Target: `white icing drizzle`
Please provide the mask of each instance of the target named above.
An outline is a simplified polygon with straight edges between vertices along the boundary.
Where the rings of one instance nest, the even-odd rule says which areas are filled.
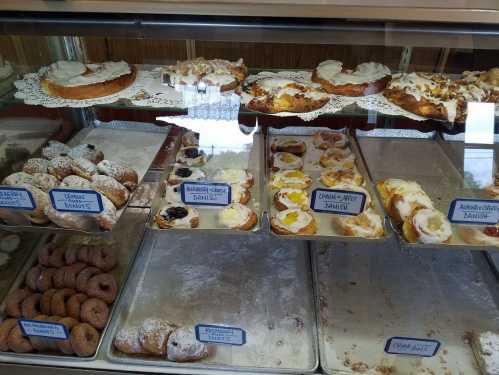
[[[232,203],[232,204],[219,211],[219,220],[221,225],[230,228],[236,228],[246,223],[249,219],[252,213],[251,209],[239,203]]]
[[[313,219],[313,217],[310,213],[303,211],[299,209],[289,209],[278,212],[275,217],[279,226],[284,228],[293,233],[298,233],[302,229],[311,223]],[[288,224],[284,223],[284,221],[288,215],[292,214],[294,213],[298,214],[294,222]]]
[[[411,220],[418,237],[418,241],[425,244],[440,243],[447,241],[451,237],[452,233],[451,225],[445,215],[435,209],[426,208],[418,210]]]
[[[277,97],[280,97],[284,95],[294,96],[298,95],[315,100],[328,99],[328,94],[317,90],[311,86],[306,86],[303,84],[293,80],[289,79],[271,77],[273,78],[264,78],[257,81],[257,86],[267,95],[273,95]]]
[[[391,72],[389,68],[382,64],[374,62],[367,62],[358,65],[355,70],[350,70],[342,71],[342,63],[334,60],[329,60],[320,64],[317,68],[317,73],[319,77],[329,81],[334,85],[357,84],[371,83],[379,80],[391,74]]]

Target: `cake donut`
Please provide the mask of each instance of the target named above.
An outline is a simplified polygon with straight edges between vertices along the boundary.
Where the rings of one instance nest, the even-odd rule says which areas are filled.
[[[316,148],[325,150],[329,148],[345,148],[348,144],[348,139],[346,135],[342,133],[334,131],[319,131],[314,134],[312,138],[312,142]]]
[[[67,338],[69,339],[63,340],[57,340],[56,343],[57,348],[63,353],[69,355],[75,354],[72,346],[71,343],[70,337]],[[65,317],[61,319],[60,319],[58,323],[63,324],[66,328],[68,333],[70,333],[73,328],[80,323],[75,319],[71,317]]]
[[[0,323],[0,351],[4,352],[9,350],[8,341],[7,341],[10,333],[17,325],[17,319],[6,319]]]
[[[7,344],[10,350],[16,353],[29,353],[33,351],[33,347],[29,339],[24,337],[20,328],[18,324],[10,330],[7,340]]]
[[[354,185],[358,186],[362,185],[364,180],[362,175],[358,171],[355,167],[346,167],[339,165],[341,166],[335,166],[324,169],[321,173],[319,180],[322,184],[328,187],[333,187],[333,189],[336,185],[343,184]]]
[[[93,175],[97,174],[97,166],[89,160],[85,158],[81,157],[79,158],[72,158],[71,163],[72,173],[87,180],[91,180]]]
[[[64,267],[65,271],[64,272],[64,286],[65,288],[74,289],[76,288],[76,278],[80,271],[84,269],[86,265],[87,264],[79,262],[81,263],[75,263],[71,265]]]
[[[48,145],[43,148],[42,149],[42,157],[46,159],[50,160],[61,155],[62,154],[68,154],[71,148],[63,143],[53,140],[52,140],[48,142]]]
[[[188,146],[186,147],[182,147],[178,152],[176,158],[176,162],[180,164],[186,165],[190,167],[199,167],[203,166],[206,162],[206,156],[204,152],[199,150],[197,146]]]
[[[5,302],[5,311],[8,316],[16,318],[20,318],[22,315],[21,305],[24,300],[32,294],[28,289],[16,289],[7,296]]]
[[[88,287],[88,281],[91,277],[100,273],[101,273],[101,270],[96,267],[87,267],[82,270],[77,276],[76,281],[76,289],[80,292],[86,292],[86,291]]]
[[[42,295],[40,302],[40,308],[41,314],[47,315],[47,316],[51,314],[52,310],[51,305],[53,296],[57,291],[57,289],[53,288],[45,291]]]
[[[104,195],[119,209],[119,208],[123,207],[128,200],[130,195],[128,190],[121,184],[118,181],[111,177],[103,175],[94,175],[92,178],[92,182],[91,184],[92,188]]]
[[[72,159],[65,154],[61,154],[60,156],[56,156],[49,161],[47,172],[55,177],[59,180],[63,180],[64,178],[73,174],[72,165]]]
[[[89,255],[89,264],[96,267],[105,272],[112,270],[117,264],[118,260],[115,248],[108,246],[102,245],[104,246],[95,247]]]
[[[41,158],[31,158],[26,161],[23,166],[23,172],[30,174],[39,173],[48,173],[48,164],[49,164],[48,160]]]
[[[32,290],[37,290],[37,286],[36,284],[41,272],[42,268],[40,265],[33,266],[26,274],[25,280],[25,284]]]
[[[18,172],[11,174],[3,179],[2,181],[2,185],[13,186],[18,186],[26,184],[31,185],[33,182],[33,176],[25,172]]]
[[[62,317],[66,317],[67,315],[66,303],[72,295],[76,294],[75,290],[67,288],[62,289],[58,290],[54,294],[51,301],[51,311],[52,315],[54,315]]]
[[[95,164],[97,164],[104,159],[104,155],[102,151],[98,150],[93,144],[81,144],[74,147],[68,152],[68,156],[73,159],[78,159],[82,158],[86,159]]]
[[[150,354],[160,356],[165,356],[167,353],[167,342],[169,337],[176,327],[168,321],[154,318],[149,318],[144,321],[139,329],[138,334],[139,341],[143,349]]]
[[[258,220],[256,213],[252,210],[246,206],[239,203],[232,203],[219,211],[218,216],[220,224],[225,227],[232,229],[246,230],[250,230],[257,224]]]
[[[390,80],[391,76],[391,72],[389,68],[382,64],[374,62],[367,62],[359,64],[352,70],[344,68],[342,62],[334,60],[327,60],[320,63],[314,70],[312,74],[312,81],[319,83],[324,90],[331,94],[356,97],[374,94],[383,91]]]
[[[97,330],[88,323],[80,323],[72,328],[70,336],[70,340],[71,346],[77,356],[82,357],[87,357],[92,356],[96,352],[100,336]]]
[[[102,300],[107,303],[111,303],[115,300],[118,290],[118,286],[116,280],[114,276],[108,273],[104,273],[93,276],[89,279],[87,288],[86,292],[89,297],[93,297],[98,298]]]
[[[278,188],[276,189],[284,188],[307,189],[312,185],[312,180],[310,176],[299,170],[286,170],[284,171],[280,171],[272,174],[270,183],[272,188]]]
[[[54,288],[59,289],[61,289],[65,287],[64,284],[64,279],[66,270],[65,268],[67,267],[62,267],[55,270],[53,277],[53,284]]]
[[[87,245],[83,245],[78,248],[78,253],[77,255],[78,261],[89,264],[88,263],[89,261],[89,250],[91,247]]]
[[[306,143],[300,140],[287,138],[277,138],[272,141],[271,146],[271,151],[274,153],[278,152],[282,152],[291,153],[298,156],[303,156],[306,151]]]
[[[49,193],[50,190],[56,188],[59,184],[59,180],[54,176],[47,173],[34,173],[33,176],[32,184],[46,193]]]
[[[23,318],[31,319],[35,316],[40,314],[41,307],[40,306],[40,302],[42,295],[43,294],[37,293],[33,293],[22,301],[21,308],[21,314]]]
[[[332,222],[333,226],[338,233],[345,236],[349,236],[367,238],[378,238],[384,235],[384,231],[382,222],[382,218],[370,208],[369,208],[357,216],[349,216],[333,215]]]
[[[88,323],[97,329],[103,329],[107,322],[109,315],[109,308],[105,302],[97,298],[90,298],[81,303],[81,308],[80,317],[82,321]]]
[[[167,179],[168,184],[177,185],[185,181],[197,181],[205,179],[206,177],[205,173],[201,169],[197,168],[189,168],[176,165],[175,167],[169,175]]]
[[[108,160],[103,160],[97,164],[97,168],[99,172],[115,179],[129,190],[133,192],[136,188],[138,183],[138,176],[136,171],[122,163]]]
[[[74,246],[70,246],[72,247],[66,247],[66,250],[64,254],[64,259],[67,265],[71,265],[77,262],[78,260],[77,256],[78,250],[78,248]]]
[[[65,255],[66,249],[63,247],[58,246],[60,247],[55,247],[50,253],[48,260],[48,266],[58,268],[63,267],[65,264]]]
[[[429,208],[424,208],[417,210],[408,218],[404,221],[402,229],[404,236],[408,242],[415,243],[417,242],[425,244],[430,244],[447,243],[451,240],[452,234],[451,225],[446,216],[438,210]]]
[[[231,184],[238,184],[244,188],[248,189],[252,187],[254,183],[254,178],[251,173],[244,169],[219,169],[214,173],[213,178],[214,181],[226,183]]]
[[[307,192],[303,190],[299,189],[288,188],[284,188],[279,190],[274,194],[273,201],[274,205],[279,211],[283,211],[289,209],[297,209],[308,210],[310,202],[309,201],[309,197]]]
[[[80,176],[76,175],[72,175],[65,177],[61,182],[60,187],[65,187],[81,189],[91,189],[91,182],[88,180]]]
[[[166,351],[168,360],[176,362],[184,362],[197,361],[202,359],[208,357],[210,353],[207,346],[203,343],[197,341],[193,327],[182,327],[174,330],[168,338],[167,347]]]
[[[297,209],[288,209],[279,212],[271,218],[271,228],[276,234],[285,235],[295,234],[296,235],[310,235],[315,234],[317,227],[315,219],[311,213]]]
[[[56,269],[54,268],[45,268],[43,269],[42,269],[36,282],[36,286],[38,291],[44,292],[49,289],[53,288],[53,279]]]
[[[119,329],[113,341],[113,344],[116,349],[121,352],[127,354],[135,355],[140,354],[147,354],[148,352],[144,350],[140,342],[139,337],[139,327],[124,327]],[[1,326],[0,329],[1,332]]]
[[[77,293],[73,295],[68,299],[66,307],[68,316],[77,320],[81,320],[81,307],[84,302],[88,299],[87,295],[83,293]]]
[[[275,152],[271,157],[271,167],[272,171],[276,172],[282,170],[301,170],[303,167],[303,159],[298,156],[294,154],[286,152]]]
[[[199,213],[194,207],[179,204],[177,205],[167,205],[162,207],[157,213],[154,220],[158,227],[162,229],[179,228],[195,228],[199,226]]]
[[[323,167],[341,166],[347,168],[353,168],[355,164],[355,156],[349,148],[329,148],[324,151],[320,158],[320,165]]]

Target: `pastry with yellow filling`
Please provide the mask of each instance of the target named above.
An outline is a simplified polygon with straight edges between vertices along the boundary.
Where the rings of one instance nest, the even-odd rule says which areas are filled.
[[[279,212],[271,218],[271,228],[276,234],[285,235],[312,235],[316,233],[317,229],[317,225],[315,219],[311,213],[298,209],[288,209]]]
[[[283,188],[308,189],[312,185],[312,181],[311,177],[299,170],[285,170],[274,173],[271,177],[271,181],[270,183],[272,188],[280,189]]]
[[[301,209],[305,211],[309,209],[309,197],[307,192],[303,190],[290,188],[283,188],[276,192],[273,199],[274,205],[279,211],[290,209]]]
[[[323,170],[319,179],[321,183],[328,187],[334,187],[340,184],[348,184],[360,186],[363,182],[363,177],[358,171],[355,167],[352,168],[340,166],[334,166]]]
[[[271,151],[275,153],[276,152],[285,152],[294,154],[298,156],[303,156],[306,151],[306,143],[300,140],[288,138],[283,138],[279,139],[274,139],[271,145]]]
[[[301,170],[303,167],[303,162],[302,158],[291,153],[285,152],[277,152],[272,155],[271,160],[271,169],[275,172],[281,170]]]
[[[233,203],[220,210],[218,215],[220,224],[225,227],[232,229],[246,230],[250,230],[256,225],[258,221],[256,213],[252,210],[246,206],[239,203]]]
[[[245,205],[250,201],[251,197],[251,192],[246,188],[241,185],[237,184],[231,184],[231,202],[234,203],[239,203]]]
[[[349,216],[333,215],[332,222],[333,226],[338,233],[345,236],[349,236],[367,238],[378,238],[384,235],[384,231],[381,217],[371,209],[368,209],[356,216]]]
[[[355,164],[355,156],[349,148],[330,148],[326,149],[320,158],[320,164],[322,167],[341,166],[347,168],[352,168]]]
[[[408,218],[404,222],[402,228],[404,237],[408,242],[415,243],[431,244],[448,243],[450,242],[452,235],[451,225],[446,216],[438,210],[431,208],[423,208],[417,210]]]

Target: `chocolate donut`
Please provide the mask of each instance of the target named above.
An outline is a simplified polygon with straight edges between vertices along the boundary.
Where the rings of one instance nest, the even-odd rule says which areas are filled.
[[[38,290],[42,292],[44,292],[49,289],[53,288],[53,280],[54,274],[57,270],[54,268],[45,268],[44,270],[43,268],[36,283],[37,289]]]
[[[42,268],[40,265],[39,265],[32,267],[27,273],[25,278],[25,282],[28,287],[32,290],[37,290],[37,281],[40,275]]]
[[[51,313],[51,303],[53,295],[57,292],[57,289],[49,289],[43,293],[40,301],[40,305],[41,313],[46,315],[50,315]]]
[[[41,293],[34,293],[24,299],[21,305],[21,309],[22,317],[29,319],[31,319],[35,316],[40,314],[41,307],[40,306],[40,302],[42,295]]]
[[[33,351],[33,347],[29,339],[24,337],[20,328],[17,324],[10,332],[7,339],[7,344],[9,349],[17,353],[28,353]]]
[[[81,306],[81,318],[82,322],[90,323],[94,328],[99,329],[103,329],[106,325],[109,314],[109,308],[105,302],[97,298],[88,298]]]
[[[69,355],[74,354],[74,351],[72,347],[70,337],[66,340],[58,340],[56,343],[57,348],[62,352]],[[80,323],[75,319],[71,317],[66,317],[61,319],[57,322],[63,324],[66,328],[68,333],[70,333],[74,326],[75,326]]]
[[[12,329],[16,326],[18,320],[14,319],[5,319],[0,325],[0,351],[8,351],[9,347],[7,341],[9,335]]]
[[[89,250],[89,263],[94,266],[106,272],[110,271],[115,267],[117,263],[117,259],[116,252],[114,248],[110,246],[102,246]]]
[[[80,291],[81,292],[86,292],[88,285],[88,280],[93,276],[102,272],[99,269],[95,267],[88,267],[84,269],[77,275],[76,282],[76,290]]]
[[[64,257],[66,249],[63,247],[58,247],[50,254],[49,259],[49,266],[59,268],[64,266],[65,264],[65,257]]]
[[[95,297],[100,299],[107,303],[111,303],[115,300],[118,290],[118,286],[116,280],[113,275],[106,273],[91,277],[88,282],[88,286],[86,291],[89,297]]]
[[[67,315],[75,319],[80,320],[81,304],[88,299],[87,295],[83,293],[77,293],[70,297],[66,305]]]
[[[71,345],[74,351],[78,356],[83,357],[88,357],[93,355],[96,351],[100,337],[98,331],[90,325],[86,323],[82,323],[73,327],[71,331],[70,338]]]
[[[86,263],[76,263],[70,266],[65,267],[64,278],[64,285],[66,288],[75,289],[76,285],[76,280],[77,276],[81,270],[82,270],[86,267]]]
[[[67,317],[66,303],[69,298],[76,293],[73,289],[64,288],[64,289],[59,290],[53,295],[51,303],[51,311],[53,315],[57,315],[63,317]]]
[[[5,308],[7,315],[15,318],[19,318],[22,316],[21,305],[24,299],[25,299],[32,294],[28,289],[18,289],[7,295],[5,303],[6,307]]]
[[[65,261],[67,265],[71,265],[77,262],[78,260],[78,248],[76,247],[69,247],[71,248],[67,248],[65,253],[64,255]]]

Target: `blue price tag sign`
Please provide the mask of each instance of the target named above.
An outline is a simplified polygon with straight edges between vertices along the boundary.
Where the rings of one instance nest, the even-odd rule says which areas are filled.
[[[199,324],[195,326],[196,339],[201,342],[206,343],[210,343],[241,346],[246,343],[246,332],[240,328],[223,326],[202,324]]]
[[[181,185],[181,199],[183,203],[193,205],[216,206],[226,206],[230,204],[231,200],[231,189],[230,185],[223,183],[199,182],[183,182]]]
[[[17,321],[22,332],[23,336],[33,336],[42,337],[59,340],[67,340],[69,337],[68,331],[64,325],[59,323],[33,320],[21,319]]]
[[[499,200],[491,200],[469,199],[459,198],[452,201],[449,209],[448,218],[451,223],[482,225],[495,225],[499,223]]]
[[[363,212],[366,200],[366,195],[363,193],[343,190],[327,189],[316,189],[312,192],[311,203],[310,207],[313,211],[341,215],[345,215],[356,216]]]
[[[391,337],[386,343],[385,348],[385,352],[391,354],[408,355],[426,357],[433,357],[438,351],[441,345],[439,341],[430,339],[424,339],[405,337]]]
[[[35,210],[36,206],[31,193],[27,190],[23,188],[13,187],[8,187],[4,186],[0,188],[0,208],[18,209],[27,210]]]
[[[103,210],[103,205],[101,196],[98,192],[91,190],[87,190],[65,189],[59,188],[50,190],[49,194],[53,208],[61,212],[90,213],[101,213]]]

